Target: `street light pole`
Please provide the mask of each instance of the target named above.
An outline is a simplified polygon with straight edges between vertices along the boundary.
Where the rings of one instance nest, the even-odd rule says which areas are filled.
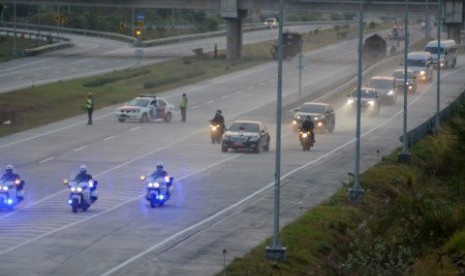
[[[441,130],[440,122],[439,118],[440,106],[440,70],[441,72],[440,60],[441,46],[440,48],[441,34],[442,12],[442,1],[438,0],[438,12],[437,35],[437,39],[438,43],[437,48],[437,90],[436,109],[434,131],[435,134],[439,133]]]
[[[16,57],[17,55],[17,53],[16,48],[17,50],[16,41],[17,30],[16,21],[17,17],[16,8],[16,0],[14,2],[13,14],[14,12],[14,24],[13,41],[13,56]]]
[[[408,0],[405,0],[404,17],[405,17],[404,36],[405,37],[404,44],[404,62],[403,60],[404,68],[404,87],[403,91],[404,95],[403,116],[403,133],[402,138],[403,146],[401,152],[398,157],[398,163],[409,163],[410,159],[410,154],[408,148],[409,137],[407,135],[407,100],[408,88],[406,84],[407,80],[407,67],[408,45],[409,38],[408,35]]]
[[[279,234],[280,194],[280,175],[281,131],[281,116],[282,94],[282,67],[283,45],[282,37],[284,16],[283,15],[283,0],[280,0],[279,21],[278,55],[277,98],[277,108],[276,123],[277,127],[276,132],[276,157],[275,164],[274,207],[274,221],[272,245],[266,248],[265,255],[266,258],[274,261],[284,262],[286,258],[286,248],[281,245]]]
[[[357,97],[356,120],[356,125],[355,158],[355,167],[353,188],[349,189],[348,200],[355,203],[360,203],[363,199],[363,191],[360,184],[359,174],[360,168],[360,144],[361,112],[361,99],[362,77],[362,61],[363,57],[362,54],[363,46],[362,48],[363,40],[363,0],[360,0],[359,25],[358,57],[358,69],[357,92]]]

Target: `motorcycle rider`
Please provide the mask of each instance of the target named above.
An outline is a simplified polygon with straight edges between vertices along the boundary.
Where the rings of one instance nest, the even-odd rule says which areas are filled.
[[[98,198],[95,193],[93,193],[97,188],[97,181],[94,181],[92,175],[88,174],[87,171],[87,166],[83,164],[81,166],[80,164],[79,173],[76,175],[75,180],[77,182],[88,182],[89,180],[93,180],[93,186],[89,189],[91,193],[91,199],[92,201],[96,201]]]
[[[221,133],[224,133],[225,127],[225,121],[223,116],[222,115],[222,111],[219,109],[218,109],[215,114],[213,120],[212,118],[211,123],[216,124],[218,124],[220,127]]]
[[[167,171],[164,170],[164,167],[163,162],[158,162],[156,165],[156,169],[151,175],[151,176],[154,180],[158,178],[163,178],[163,179],[168,175]],[[170,195],[170,191],[169,187],[170,187],[172,183],[168,181],[167,184],[168,189],[167,190],[167,196],[169,199]]]
[[[21,179],[19,175],[15,173],[14,174],[14,169],[13,165],[7,165],[5,168],[5,172],[2,176],[1,179],[4,181],[14,181],[17,179]],[[20,201],[24,199],[24,197],[18,193],[23,190],[25,183],[23,180],[21,180],[19,185],[15,185],[16,187],[16,192],[17,196],[16,197],[18,201]]]
[[[311,139],[313,143],[315,143],[314,134],[314,125],[311,119],[311,116],[309,115],[307,115],[305,120],[303,121],[300,130],[306,132],[310,132],[311,134]]]

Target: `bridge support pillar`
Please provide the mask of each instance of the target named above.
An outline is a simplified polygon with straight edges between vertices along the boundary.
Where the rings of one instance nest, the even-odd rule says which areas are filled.
[[[457,44],[461,44],[461,24],[455,23],[448,23],[447,25],[446,23],[447,31],[447,38],[449,39],[453,39],[455,40]]]
[[[247,15],[247,10],[238,10],[238,14],[237,18],[225,18],[226,22],[226,27],[227,35],[226,39],[227,51],[227,58],[231,60],[241,60],[242,38],[243,33],[242,28],[242,21]]]

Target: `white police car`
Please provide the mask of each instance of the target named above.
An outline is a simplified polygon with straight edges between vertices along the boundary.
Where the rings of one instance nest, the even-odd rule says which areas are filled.
[[[172,118],[175,111],[175,107],[163,98],[153,95],[141,95],[128,102],[123,106],[118,108],[115,113],[116,116],[119,122],[123,122],[131,120],[137,120],[141,122],[155,121],[160,120],[167,122],[170,122]]]

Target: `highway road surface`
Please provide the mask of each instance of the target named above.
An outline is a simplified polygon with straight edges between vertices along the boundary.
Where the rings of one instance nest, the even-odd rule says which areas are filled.
[[[171,123],[119,123],[114,114],[116,106],[100,109],[94,115],[94,125],[88,127],[84,115],[5,137],[0,138],[1,167],[11,162],[27,183],[25,201],[12,212],[0,212],[0,275],[209,275],[222,271],[224,256],[227,263],[243,255],[272,235],[274,171],[275,167],[277,63],[270,62],[253,68],[162,93],[167,100],[177,104],[183,92],[187,93],[189,100],[186,123],[180,122],[180,114],[176,114]],[[346,97],[339,92],[339,83],[350,83],[353,88],[357,67],[357,40],[350,40],[305,54],[310,64],[303,69],[302,99],[332,103],[336,110],[336,128],[334,133],[317,134],[315,147],[309,152],[302,151],[296,134],[292,132],[288,115],[283,118],[281,157],[281,224],[285,225],[330,196],[348,181],[348,173],[354,170],[355,118],[344,111]],[[222,109],[228,126],[235,119],[254,119],[263,121],[269,126],[272,144],[269,152],[254,153],[229,151],[222,154],[219,144],[211,144],[208,129],[208,121],[217,109]],[[402,133],[403,103],[400,96],[394,106],[382,106],[379,117],[362,117],[361,170],[371,167],[382,156],[401,146],[398,138]],[[83,162],[100,183],[99,201],[86,212],[72,213],[67,203],[68,190],[61,181],[77,170]],[[164,161],[166,170],[175,178],[173,198],[163,207],[152,209],[144,198],[145,187],[138,177],[153,170],[157,161]],[[432,83],[419,84],[418,93],[408,96],[408,129],[413,128],[434,114],[436,99],[435,78]],[[464,90],[465,57],[460,56],[456,68],[443,72],[441,86],[441,107],[445,106]],[[286,61],[283,70],[283,97],[286,114],[298,101],[298,70],[294,61]],[[373,74],[390,74],[398,65],[398,56],[374,69]],[[57,62],[67,58],[51,56]]]

